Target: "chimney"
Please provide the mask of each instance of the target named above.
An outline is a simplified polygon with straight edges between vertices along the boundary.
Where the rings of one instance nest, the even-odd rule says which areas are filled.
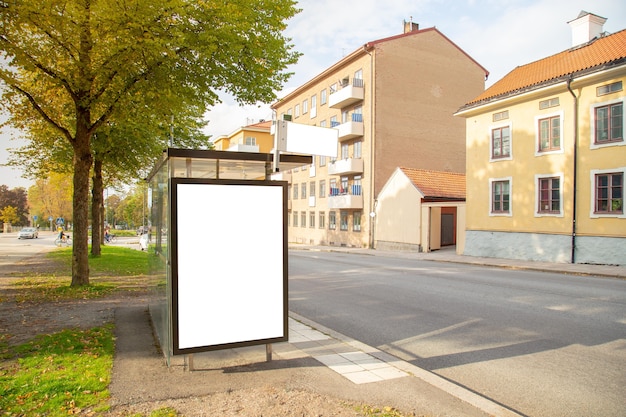
[[[409,22],[405,21],[403,22],[404,24],[404,32],[405,34],[410,32],[419,30],[419,24],[415,23],[412,22],[412,15]]]
[[[603,32],[603,25],[607,19],[582,10],[577,18],[568,22],[572,30],[572,48],[587,43],[595,38],[600,36]]]

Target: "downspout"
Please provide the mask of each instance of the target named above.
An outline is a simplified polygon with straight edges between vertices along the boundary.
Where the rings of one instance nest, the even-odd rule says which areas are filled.
[[[369,124],[370,132],[369,134],[370,138],[370,169],[369,173],[370,179],[370,189],[369,196],[370,202],[369,206],[371,210],[369,217],[369,234],[370,232],[369,245],[370,249],[375,249],[375,243],[374,226],[376,221],[375,214],[376,204],[374,194],[374,167],[375,147],[373,130],[374,118],[374,106],[373,99],[374,95],[373,93],[374,87],[373,83],[374,69],[373,54],[368,50],[369,44],[364,44],[363,49],[370,57],[370,79],[368,92],[369,94],[370,118]]]
[[[573,80],[571,73],[567,80],[567,88],[574,100],[574,132],[573,155],[573,194],[572,201],[573,199],[572,222],[571,247],[571,264],[575,264],[576,237],[577,205],[577,153],[579,129],[578,128],[578,109],[579,105],[578,98],[571,88],[571,84]]]

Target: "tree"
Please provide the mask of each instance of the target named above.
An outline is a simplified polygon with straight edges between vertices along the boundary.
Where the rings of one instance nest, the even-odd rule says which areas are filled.
[[[15,218],[12,217],[10,222],[6,221],[4,222],[22,225],[29,225],[29,215],[28,200],[26,190],[22,187],[17,187],[13,189],[9,189],[7,185],[0,185],[0,210],[10,206],[15,212]]]
[[[51,172],[47,178],[39,178],[28,190],[28,200],[29,200],[32,214],[37,214],[39,218],[47,220],[50,217],[55,218],[62,217],[68,222],[73,224],[72,201],[72,179],[70,174],[62,174]]]
[[[106,0],[19,0],[0,4],[0,33],[1,59],[8,64],[0,69],[0,78],[8,88],[4,91],[2,104],[11,116],[7,123],[25,129],[44,120],[70,146],[72,158],[74,234],[72,265],[72,285],[89,285],[88,249],[89,186],[93,157],[92,139],[112,117],[138,105],[149,103],[152,109],[183,108],[182,103],[191,104],[202,110],[218,101],[217,90],[229,92],[241,103],[270,102],[290,74],[283,71],[299,57],[282,33],[286,21],[298,11],[293,0],[238,0],[228,1],[162,0],[129,0],[117,2]]]
[[[20,217],[18,214],[18,211],[16,207],[11,206],[7,206],[1,209],[0,210],[0,220],[4,223],[12,224],[17,223]]]

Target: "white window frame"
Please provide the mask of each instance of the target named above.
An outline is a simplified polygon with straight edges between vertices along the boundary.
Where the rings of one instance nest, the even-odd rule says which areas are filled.
[[[311,97],[310,116],[311,119],[315,118],[317,115],[317,97],[316,95],[312,95]]]
[[[619,142],[596,143],[595,136],[595,127],[596,123],[595,116],[595,112],[596,108],[621,103],[623,111],[622,122],[622,135],[624,136],[626,133],[626,97],[620,97],[620,98],[612,100],[596,103],[590,106],[590,149],[597,149],[609,147],[620,146],[626,146],[626,138]]]
[[[559,111],[535,116],[535,156],[541,156],[553,154],[563,154],[565,146],[564,145],[564,138],[563,131],[564,115],[563,111]],[[544,151],[540,151],[540,133],[539,122],[540,120],[552,118],[559,116],[560,142],[560,149],[554,150]]]
[[[626,209],[623,209],[622,214],[612,214],[599,213],[595,212],[596,196],[596,175],[602,174],[619,173],[621,172],[623,176],[623,179],[626,183],[626,166],[609,169],[598,169],[590,171],[590,218],[626,218]],[[623,196],[623,205],[626,201]],[[624,189],[621,191],[624,192]]]
[[[563,209],[563,181],[564,177],[563,173],[555,173],[551,174],[535,174],[535,202],[534,209],[535,217],[554,217],[561,218],[564,216]],[[539,212],[539,180],[542,179],[555,178],[555,177],[559,178],[559,213]]]
[[[493,178],[489,178],[489,202],[488,211],[489,217],[513,217],[513,177],[509,176],[510,177]],[[502,181],[509,181],[509,212],[492,212],[493,202],[493,182],[499,182]]]
[[[508,123],[503,123],[491,125],[488,130],[489,152],[489,162],[509,161],[513,159],[513,127],[511,122],[506,122]],[[493,140],[492,133],[494,129],[499,129],[508,127],[510,132],[510,151],[509,156],[505,157],[493,158]]]

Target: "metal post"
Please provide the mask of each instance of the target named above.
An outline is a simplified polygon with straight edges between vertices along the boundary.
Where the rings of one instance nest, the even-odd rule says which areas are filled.
[[[272,360],[272,345],[270,344],[266,344],[266,361],[269,362]]]

